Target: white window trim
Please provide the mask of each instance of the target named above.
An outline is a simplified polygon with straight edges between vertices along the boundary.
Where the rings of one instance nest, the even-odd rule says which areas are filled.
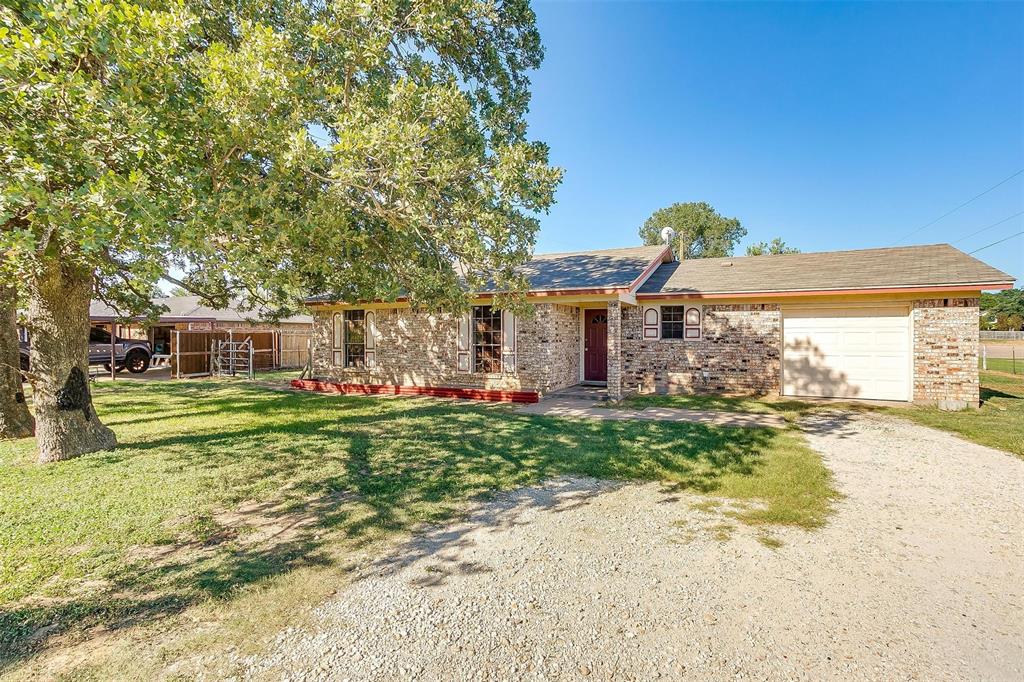
[[[376,339],[377,335],[376,322],[376,313],[372,310],[366,310],[364,313],[364,368],[373,368],[376,364]]]
[[[661,306],[647,306],[642,309],[642,341],[653,341],[660,340],[661,336]]]
[[[367,315],[372,313],[362,308],[351,308],[340,313],[342,320],[342,331],[341,366],[346,369],[362,370],[367,368],[367,337],[368,333],[367,326]],[[347,325],[345,325],[345,314],[362,310],[364,317],[363,319],[364,325],[363,357],[364,361],[363,366],[346,364],[348,355],[347,350],[348,341],[347,336]]]
[[[331,326],[332,342],[331,346],[332,352],[331,360],[333,366],[340,367],[344,367],[344,316],[343,312],[335,312],[331,318]],[[339,345],[339,336],[341,340]]]
[[[703,327],[705,320],[705,315],[702,304],[698,304],[682,303],[683,304],[664,304],[657,306],[659,313],[658,340],[673,343],[690,343],[703,341],[704,337],[703,332]],[[662,329],[661,308],[665,306],[680,307],[684,309],[684,317],[683,326],[684,334],[683,338],[665,338],[662,334]],[[691,310],[696,310],[699,315],[699,323],[696,325],[687,325],[686,318]],[[688,331],[695,328],[697,332],[697,336],[689,336]],[[653,339],[643,339],[646,340],[655,340]]]
[[[496,372],[477,372],[476,367],[476,358],[473,327],[474,309],[478,307],[494,307],[487,304],[474,304],[468,311],[460,316],[457,323],[456,372],[463,374],[473,374],[488,378],[499,378],[506,374],[517,375],[517,352],[518,318],[509,310],[500,310],[501,327],[499,344],[500,352],[500,369]]]

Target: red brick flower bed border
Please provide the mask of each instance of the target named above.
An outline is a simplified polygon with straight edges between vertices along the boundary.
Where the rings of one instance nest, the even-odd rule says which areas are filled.
[[[497,402],[533,403],[539,402],[539,393],[531,391],[515,391],[454,387],[436,387],[369,384],[356,384],[314,380],[293,379],[290,383],[293,388],[329,394],[362,395],[404,395],[408,396],[421,395],[436,397],[470,399]]]

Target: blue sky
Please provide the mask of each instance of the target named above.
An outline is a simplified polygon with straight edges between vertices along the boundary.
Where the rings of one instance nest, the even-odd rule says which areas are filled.
[[[747,243],[777,236],[806,252],[948,241],[968,252],[1024,229],[1024,214],[961,242],[956,239],[1024,210],[1024,173],[900,243],[900,238],[1024,168],[1024,3],[787,4],[639,2],[535,2],[547,59],[532,78],[531,136],[551,145],[551,160],[567,171],[554,208],[541,220],[538,253],[638,244],[637,227],[656,209],[677,201],[706,200],[727,216],[739,218],[750,232],[737,251],[741,255]],[[1024,235],[976,254],[984,261],[1024,278]]]

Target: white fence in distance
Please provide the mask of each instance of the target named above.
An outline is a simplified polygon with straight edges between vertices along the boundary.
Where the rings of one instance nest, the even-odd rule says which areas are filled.
[[[1024,331],[980,331],[980,340],[1024,340]]]

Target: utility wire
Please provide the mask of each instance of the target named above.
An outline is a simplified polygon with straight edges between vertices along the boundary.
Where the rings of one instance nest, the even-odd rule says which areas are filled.
[[[1024,211],[1022,211],[1017,213],[969,234],[954,241],[953,243],[957,243],[965,240],[971,237],[975,236],[992,228],[1002,224],[1019,216],[1024,215]]]
[[[1021,231],[1005,238],[997,241],[975,250],[969,253],[968,255],[973,255],[973,254],[1004,242],[1019,236],[1024,235],[1024,231]]]
[[[909,237],[931,226],[979,198],[983,196],[1014,178],[1024,173],[1024,167],[1016,172],[989,188],[971,198],[935,219],[928,223],[913,230],[897,240],[896,244],[901,243]]]

